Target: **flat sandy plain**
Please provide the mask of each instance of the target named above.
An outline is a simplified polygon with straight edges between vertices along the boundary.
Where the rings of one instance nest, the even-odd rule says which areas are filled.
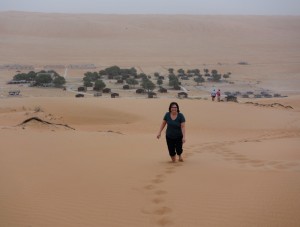
[[[149,99],[117,88],[113,81],[106,83],[121,93],[121,98],[112,99],[108,96],[96,97],[88,95],[81,99],[75,99],[73,91],[80,83],[85,70],[67,69],[67,91],[45,88],[34,88],[5,84],[16,73],[16,69],[0,69],[0,226],[16,227],[27,226],[71,226],[300,226],[300,192],[300,91],[300,17],[268,16],[103,15],[51,14],[12,12],[0,12],[0,65],[31,65],[37,70],[49,65],[94,64],[97,71],[112,65],[135,68],[152,76],[155,71],[167,75],[167,68],[182,69],[204,68],[215,69],[222,73],[231,72],[229,80],[234,83],[213,84],[206,82],[200,87],[191,81],[182,81],[191,99],[178,99],[173,91],[154,99]],[[157,140],[156,136],[163,117],[171,101],[177,101],[186,118],[187,141],[184,145],[184,163],[170,163],[164,138]],[[281,94],[288,97],[264,99],[240,99],[239,103],[211,102],[207,97],[212,86],[220,87],[222,91],[268,91]],[[21,89],[21,97],[8,97],[7,92],[12,89]],[[25,120],[35,116],[52,124],[33,121],[21,124]],[[249,65],[238,65],[242,60]],[[282,105],[267,106],[276,102]],[[59,73],[64,74],[65,69],[59,69]],[[246,100],[257,104],[245,104]]]

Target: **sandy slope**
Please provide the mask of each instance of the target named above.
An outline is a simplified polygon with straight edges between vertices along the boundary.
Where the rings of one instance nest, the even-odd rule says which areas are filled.
[[[215,64],[220,63],[235,64],[241,61],[245,61],[252,64],[263,63],[270,64],[299,63],[300,17],[268,16],[198,16],[176,15],[103,15],[57,14],[27,13],[17,12],[0,12],[1,43],[0,50],[1,51],[0,62],[5,63],[50,64],[93,63],[102,66],[117,64],[124,66],[156,67],[161,65],[165,67],[172,66],[184,66],[204,64]]]
[[[170,164],[164,139],[158,140],[155,137],[163,116],[171,99],[148,100],[140,99],[92,99],[76,100],[69,98],[25,98],[23,99],[1,99],[0,137],[1,141],[0,182],[2,186],[0,190],[0,220],[2,226],[245,226],[297,226],[300,222],[298,214],[299,206],[299,191],[300,157],[298,153],[300,132],[299,111],[274,108],[266,108],[240,104],[219,103],[197,100],[179,100],[180,106],[187,119],[187,142],[184,147],[184,163]],[[37,116],[51,122],[62,122],[76,129],[72,130],[62,127],[51,127],[35,123],[21,127],[17,125],[30,116]],[[33,113],[36,106],[40,107],[43,111]]]
[[[95,64],[99,69],[115,64],[126,67],[132,66],[147,73],[160,72],[164,74],[169,67],[189,69],[194,68],[215,68],[221,72],[232,72],[233,90],[266,89],[290,95],[286,98],[251,100],[260,104],[214,103],[202,99],[178,100],[173,92],[152,100],[121,93],[120,99],[86,97],[82,99],[74,99],[74,93],[51,89],[31,88],[6,85],[16,71],[0,71],[0,226],[16,227],[27,226],[39,227],[44,226],[72,227],[77,226],[252,226],[299,226],[300,195],[300,161],[299,150],[300,124],[299,113],[300,17],[229,16],[97,15],[79,15],[0,12],[0,64],[32,64],[38,70],[49,64]],[[170,163],[164,139],[156,140],[156,134],[170,102],[177,100],[187,120],[187,142],[184,146],[184,163]],[[69,86],[79,86],[84,70],[69,70],[67,81]],[[20,89],[22,97],[6,97],[9,89]],[[25,119],[37,117],[52,124],[33,121],[19,126]],[[266,106],[276,102],[294,109],[277,106]],[[250,65],[237,65],[241,61],[247,61]],[[194,90],[190,90],[190,95],[200,95]],[[205,84],[209,90],[212,84]]]

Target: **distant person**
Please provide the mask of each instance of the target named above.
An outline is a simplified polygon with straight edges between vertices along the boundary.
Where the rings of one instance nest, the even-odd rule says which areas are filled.
[[[171,157],[172,162],[176,162],[176,155],[178,155],[179,159],[177,159],[181,162],[183,162],[182,154],[183,150],[182,147],[186,140],[185,137],[185,119],[184,114],[180,113],[179,106],[176,102],[171,102],[169,106],[169,112],[166,113],[164,117],[158,133],[157,135],[157,139],[161,138],[161,133],[167,123],[166,138],[166,140],[170,157]]]
[[[216,96],[216,92],[214,88],[211,93],[212,102],[213,101],[214,101]]]
[[[217,92],[216,93],[218,103],[219,101],[220,103],[220,99],[221,93],[219,88]]]

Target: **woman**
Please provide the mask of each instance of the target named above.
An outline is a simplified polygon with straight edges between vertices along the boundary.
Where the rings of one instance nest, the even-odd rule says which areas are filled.
[[[176,102],[172,102],[169,106],[169,111],[165,115],[158,134],[157,136],[158,140],[161,136],[161,133],[167,123],[166,138],[167,144],[169,152],[169,154],[172,160],[172,162],[176,162],[176,153],[179,157],[179,161],[183,162],[182,154],[183,150],[182,148],[183,142],[184,144],[186,140],[185,137],[185,119],[184,115],[180,112],[178,104]]]

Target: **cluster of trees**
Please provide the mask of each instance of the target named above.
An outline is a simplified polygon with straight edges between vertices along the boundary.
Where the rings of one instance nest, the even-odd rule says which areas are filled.
[[[112,66],[100,71],[99,70],[99,74],[105,76],[103,75],[107,75],[108,77],[108,79],[116,79],[114,78],[118,76],[129,75],[134,77],[137,76],[137,70],[133,67],[129,69],[121,69],[120,67],[116,66]]]
[[[23,81],[31,83],[32,86],[44,86],[61,87],[66,83],[65,78],[59,75],[56,71],[52,70],[47,71],[43,70],[39,72],[30,71],[29,73],[22,73],[16,74],[13,78],[14,81]]]
[[[125,69],[121,69],[120,67],[116,66],[112,66],[98,72],[86,72],[84,75],[83,81],[83,85],[87,87],[93,87],[93,89],[98,91],[101,90],[106,87],[106,86],[102,79],[105,75],[108,79],[114,79],[118,80],[118,83],[124,83],[124,81],[129,79],[131,77],[135,78],[136,76],[137,78],[137,71],[135,68]],[[136,82],[132,82],[133,85]],[[129,83],[131,82],[130,80]]]
[[[83,80],[84,86],[89,87],[93,87],[94,90],[99,91],[103,90],[106,86],[102,79],[105,77],[107,79],[115,79],[120,84],[124,84],[123,89],[135,88],[136,85],[139,85],[147,91],[149,92],[154,90],[156,86],[152,81],[150,76],[143,73],[138,74],[136,69],[134,68],[123,69],[117,66],[112,66],[98,72],[85,72]],[[212,70],[204,69],[202,75],[199,69],[187,69],[189,70],[178,69],[176,73],[173,68],[168,68],[168,84],[171,88],[176,90],[180,90],[181,80],[188,80],[192,77],[197,84],[198,85],[206,81],[219,82],[223,76],[224,79],[228,79],[231,73],[221,75],[218,71],[214,69]],[[160,75],[158,72],[154,72],[154,78],[156,79],[156,83],[160,89],[166,90],[163,86],[165,77]]]
[[[86,87],[93,87],[95,83],[95,82],[100,80],[102,76],[97,72],[87,72],[84,74],[83,81],[83,85]]]
[[[134,87],[139,84],[139,78],[141,81],[141,85],[144,89],[148,91],[151,91],[156,87],[147,75],[143,73],[137,74],[137,70],[135,68],[123,69],[117,66],[112,66],[98,72],[86,72],[84,75],[83,81],[83,85],[87,87],[93,87],[93,90],[99,91],[105,88],[106,84],[103,82],[102,78],[105,77],[108,79],[113,79],[117,80],[117,83],[121,83],[122,85],[125,81],[127,83],[126,87]]]
[[[205,82],[205,78],[203,77],[207,77],[207,81],[218,82],[221,80],[222,76],[222,74],[218,73],[218,71],[214,69],[210,71],[208,69],[204,69],[203,72],[203,74],[201,74],[199,69],[190,69],[185,72],[186,71],[182,69],[178,69],[177,71],[177,75],[175,75],[173,67],[168,69],[169,75],[169,86],[174,86],[175,90],[177,86],[181,84],[180,83],[178,80],[179,79],[183,80],[187,80],[192,77],[194,78],[194,80],[197,84]],[[229,71],[227,74],[223,74],[223,78],[226,79],[230,77],[231,73]],[[177,81],[176,79],[177,77]]]

